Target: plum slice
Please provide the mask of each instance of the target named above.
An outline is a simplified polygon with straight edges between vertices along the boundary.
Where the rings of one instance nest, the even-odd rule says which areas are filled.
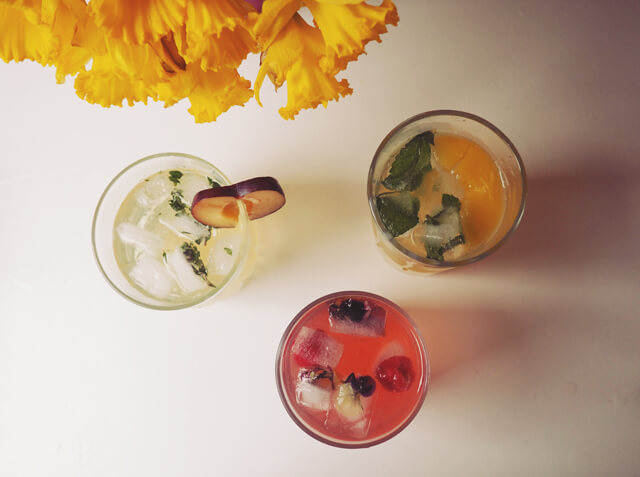
[[[238,224],[239,210],[238,201],[243,201],[249,217],[252,220],[266,216],[280,209],[285,203],[285,195],[277,180],[272,177],[257,177],[227,186],[202,190],[195,194],[191,208],[192,216],[201,223],[220,228],[234,227]]]

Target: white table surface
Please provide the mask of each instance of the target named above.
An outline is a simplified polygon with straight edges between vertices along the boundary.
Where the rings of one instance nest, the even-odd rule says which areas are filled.
[[[104,109],[77,99],[72,84],[56,85],[53,71],[31,63],[0,64],[0,202],[2,206],[0,244],[0,476],[289,476],[360,475],[443,476],[638,475],[640,471],[640,258],[639,254],[640,148],[640,3],[629,1],[397,1],[401,22],[344,73],[356,92],[352,96],[284,122],[276,113],[287,98],[265,83],[262,109],[252,100],[246,107],[232,109],[213,123],[196,126],[184,102],[166,110],[160,105]],[[185,151],[216,163],[233,181],[264,174],[278,177],[289,199],[281,212],[255,223],[258,261],[252,276],[242,289],[223,300],[179,312],[158,312],[137,307],[116,294],[97,271],[90,246],[90,224],[98,198],[111,178],[133,160],[162,151]],[[407,116],[440,107],[463,110],[485,117],[504,131],[521,151],[529,177],[528,205],[520,229],[497,254],[475,265],[435,276],[406,275],[388,266],[374,246],[364,184],[372,155],[385,134]],[[382,294],[404,307],[420,325],[432,359],[432,381],[424,406],[412,425],[389,442],[366,450],[342,450],[323,445],[304,434],[287,416],[274,387],[274,359],[282,331],[299,309],[321,295],[349,288]],[[250,79],[258,72],[256,56],[242,67]]]

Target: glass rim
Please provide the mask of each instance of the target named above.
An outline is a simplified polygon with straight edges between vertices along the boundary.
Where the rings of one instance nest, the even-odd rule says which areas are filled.
[[[430,363],[426,345],[423,337],[414,320],[398,305],[389,299],[373,293],[355,290],[348,290],[331,293],[314,300],[297,313],[285,329],[277,349],[275,366],[276,384],[279,396],[287,413],[297,426],[310,436],[325,444],[340,448],[351,449],[365,448],[380,444],[394,437],[407,427],[414,419],[420,411],[424,403],[429,386],[430,376]],[[398,312],[410,326],[419,349],[424,372],[421,378],[422,382],[418,385],[422,387],[420,395],[411,411],[397,427],[377,438],[361,441],[347,441],[333,440],[327,436],[318,433],[310,426],[305,425],[304,421],[294,412],[285,391],[281,374],[283,353],[292,331],[304,315],[319,304],[344,296],[356,296],[370,298],[384,303]]]
[[[367,195],[369,207],[376,226],[385,236],[390,244],[404,255],[417,262],[430,267],[444,269],[470,264],[478,261],[492,254],[502,246],[518,227],[524,214],[527,192],[527,184],[525,167],[519,152],[509,138],[495,125],[481,117],[471,113],[455,110],[441,109],[421,113],[404,120],[393,128],[382,141],[374,154],[370,167],[367,180]],[[454,116],[470,120],[480,124],[487,128],[507,145],[516,160],[522,179],[522,193],[519,207],[515,218],[509,229],[495,244],[479,254],[461,260],[445,261],[440,261],[423,257],[414,253],[397,243],[383,225],[375,204],[375,192],[373,188],[374,169],[380,158],[383,149],[392,138],[405,127],[422,119],[439,117],[440,116]]]
[[[246,234],[241,258],[237,260],[221,286],[214,288],[209,292],[189,302],[170,305],[157,305],[143,302],[131,296],[123,290],[110,278],[101,261],[98,253],[96,241],[96,229],[103,203],[108,194],[121,177],[138,166],[158,158],[173,157],[188,159],[204,164],[225,181],[227,186],[231,184],[227,176],[215,166],[202,158],[190,154],[177,152],[162,152],[146,156],[131,163],[124,168],[111,179],[100,196],[93,215],[91,231],[91,239],[93,256],[102,276],[117,293],[132,303],[149,309],[165,311],[178,310],[193,307],[221,292],[238,272],[247,257],[250,237]],[[249,219],[244,204],[240,201],[240,216],[243,224],[248,225]]]

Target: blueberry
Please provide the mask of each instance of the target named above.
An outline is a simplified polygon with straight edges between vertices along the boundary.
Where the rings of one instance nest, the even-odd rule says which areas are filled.
[[[350,320],[354,322],[360,322],[365,317],[366,311],[365,303],[361,301],[349,298],[341,304],[341,308],[345,310],[345,313]]]
[[[376,384],[373,378],[370,376],[365,375],[358,378],[358,385],[360,394],[364,397],[368,397],[372,395],[375,390]]]
[[[364,397],[368,397],[372,395],[375,390],[376,384],[373,378],[369,376],[365,375],[365,376],[356,377],[354,373],[351,373],[344,382],[350,384],[354,392],[363,396]]]
[[[332,303],[329,307],[329,313],[331,317],[341,320],[348,319],[356,323],[361,322],[368,310],[365,302],[348,298],[339,305]]]
[[[330,317],[337,319],[342,320],[346,318],[338,305],[334,303],[333,303],[329,305],[329,313]]]

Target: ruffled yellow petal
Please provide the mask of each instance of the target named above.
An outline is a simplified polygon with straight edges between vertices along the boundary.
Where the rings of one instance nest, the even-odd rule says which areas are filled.
[[[187,16],[186,24],[187,36],[188,41],[199,41],[204,37],[212,35],[218,36],[225,29],[234,30],[238,27],[247,28],[248,14],[255,10],[250,5],[243,0],[187,0],[186,8]]]
[[[305,60],[293,66],[287,78],[288,101],[286,106],[278,110],[281,116],[286,119],[292,119],[303,109],[314,108],[321,104],[326,107],[329,100],[336,100],[353,92],[346,79],[338,81],[332,76],[327,76],[313,61]]]
[[[334,74],[346,67],[348,62],[352,61],[365,52],[365,45],[373,40],[380,42],[380,35],[387,31],[387,24],[398,25],[398,16],[396,8],[390,0],[385,0],[378,6],[372,6],[362,2],[338,5],[334,0],[305,0],[314,17],[315,22],[321,31],[327,47],[327,58],[323,60],[322,65],[323,69]]]
[[[83,0],[45,0],[43,3],[43,12],[48,11],[54,11],[51,17],[52,25],[52,29],[55,36],[60,39],[60,48],[55,54],[54,63],[56,67],[56,82],[63,83],[66,76],[73,75],[85,69],[85,66],[91,58],[92,54],[89,49],[74,43],[74,36],[80,25],[86,22],[88,15],[88,10]],[[50,4],[49,7],[45,8],[45,3]]]
[[[125,99],[130,106],[137,102],[143,102],[145,105],[149,96],[149,87],[141,81],[106,73],[79,73],[74,83],[78,97],[92,104],[99,104],[104,107],[109,107],[113,105],[121,107]]]
[[[269,47],[274,39],[285,27],[296,13],[303,5],[303,0],[264,0],[261,13],[253,12],[249,14],[249,18],[253,26],[252,27],[253,34],[262,51]]]
[[[0,3],[0,57],[6,62],[30,59],[44,65],[50,65],[55,52],[59,49],[59,39],[55,37],[49,25],[38,23],[39,13],[31,8],[17,7],[4,3]]]
[[[326,48],[321,34],[319,30],[307,24],[297,13],[287,25],[274,40],[265,55],[256,80],[256,97],[259,101],[258,93],[265,75],[269,75],[276,87],[280,86],[286,79],[288,98],[287,105],[279,110],[281,116],[287,119],[292,119],[301,109],[314,108],[320,104],[327,105],[328,101],[353,93],[346,80],[339,81],[332,75],[327,73],[320,68],[319,61],[323,56]]]
[[[217,71],[204,71],[198,67],[194,67],[190,65],[185,72],[181,72],[168,80],[157,85],[158,100],[165,102],[165,108],[170,106],[185,98],[189,99],[191,106],[188,110],[194,117],[196,122],[199,123],[215,121],[219,115],[236,105],[244,105],[252,96],[251,83],[239,75],[235,69],[225,69]]]
[[[230,68],[237,69],[250,52],[255,51],[256,44],[248,30],[238,29],[234,31],[226,30],[222,31],[219,38],[209,38],[203,42],[199,43],[195,48],[191,49],[186,57],[191,61],[196,62],[200,61],[200,65],[203,70],[212,70],[216,71],[220,69]]]
[[[113,39],[105,40],[105,53],[94,55],[92,65],[89,71],[79,73],[75,81],[75,86],[78,96],[91,103],[96,103],[106,107],[113,105],[121,106],[125,99],[130,106],[137,102],[142,102],[146,104],[148,98],[157,99],[157,83],[166,80],[168,76],[154,50],[148,45],[129,45],[120,40]]]
[[[250,52],[259,52],[256,42],[248,29],[248,14],[254,8],[242,0],[222,0],[214,2],[199,0],[187,0],[187,21],[184,28],[185,33],[183,41],[177,41],[179,49],[185,60],[191,63],[199,63],[203,70],[217,70],[227,68],[237,68]]]
[[[10,6],[14,8],[22,11],[28,21],[34,24],[44,23],[41,20],[41,11],[42,9],[41,0],[0,0],[0,4],[4,3],[6,5]]]
[[[191,71],[194,82],[194,88],[188,96],[191,106],[188,110],[195,118],[196,123],[215,121],[218,116],[234,105],[243,105],[254,95],[251,89],[251,82],[241,77],[234,68],[217,71],[205,71],[194,67]]]
[[[105,28],[113,38],[121,39],[130,44],[141,44],[145,42],[158,40],[172,31],[177,31],[185,22],[185,6],[186,0],[92,0],[89,4],[98,25]]]

